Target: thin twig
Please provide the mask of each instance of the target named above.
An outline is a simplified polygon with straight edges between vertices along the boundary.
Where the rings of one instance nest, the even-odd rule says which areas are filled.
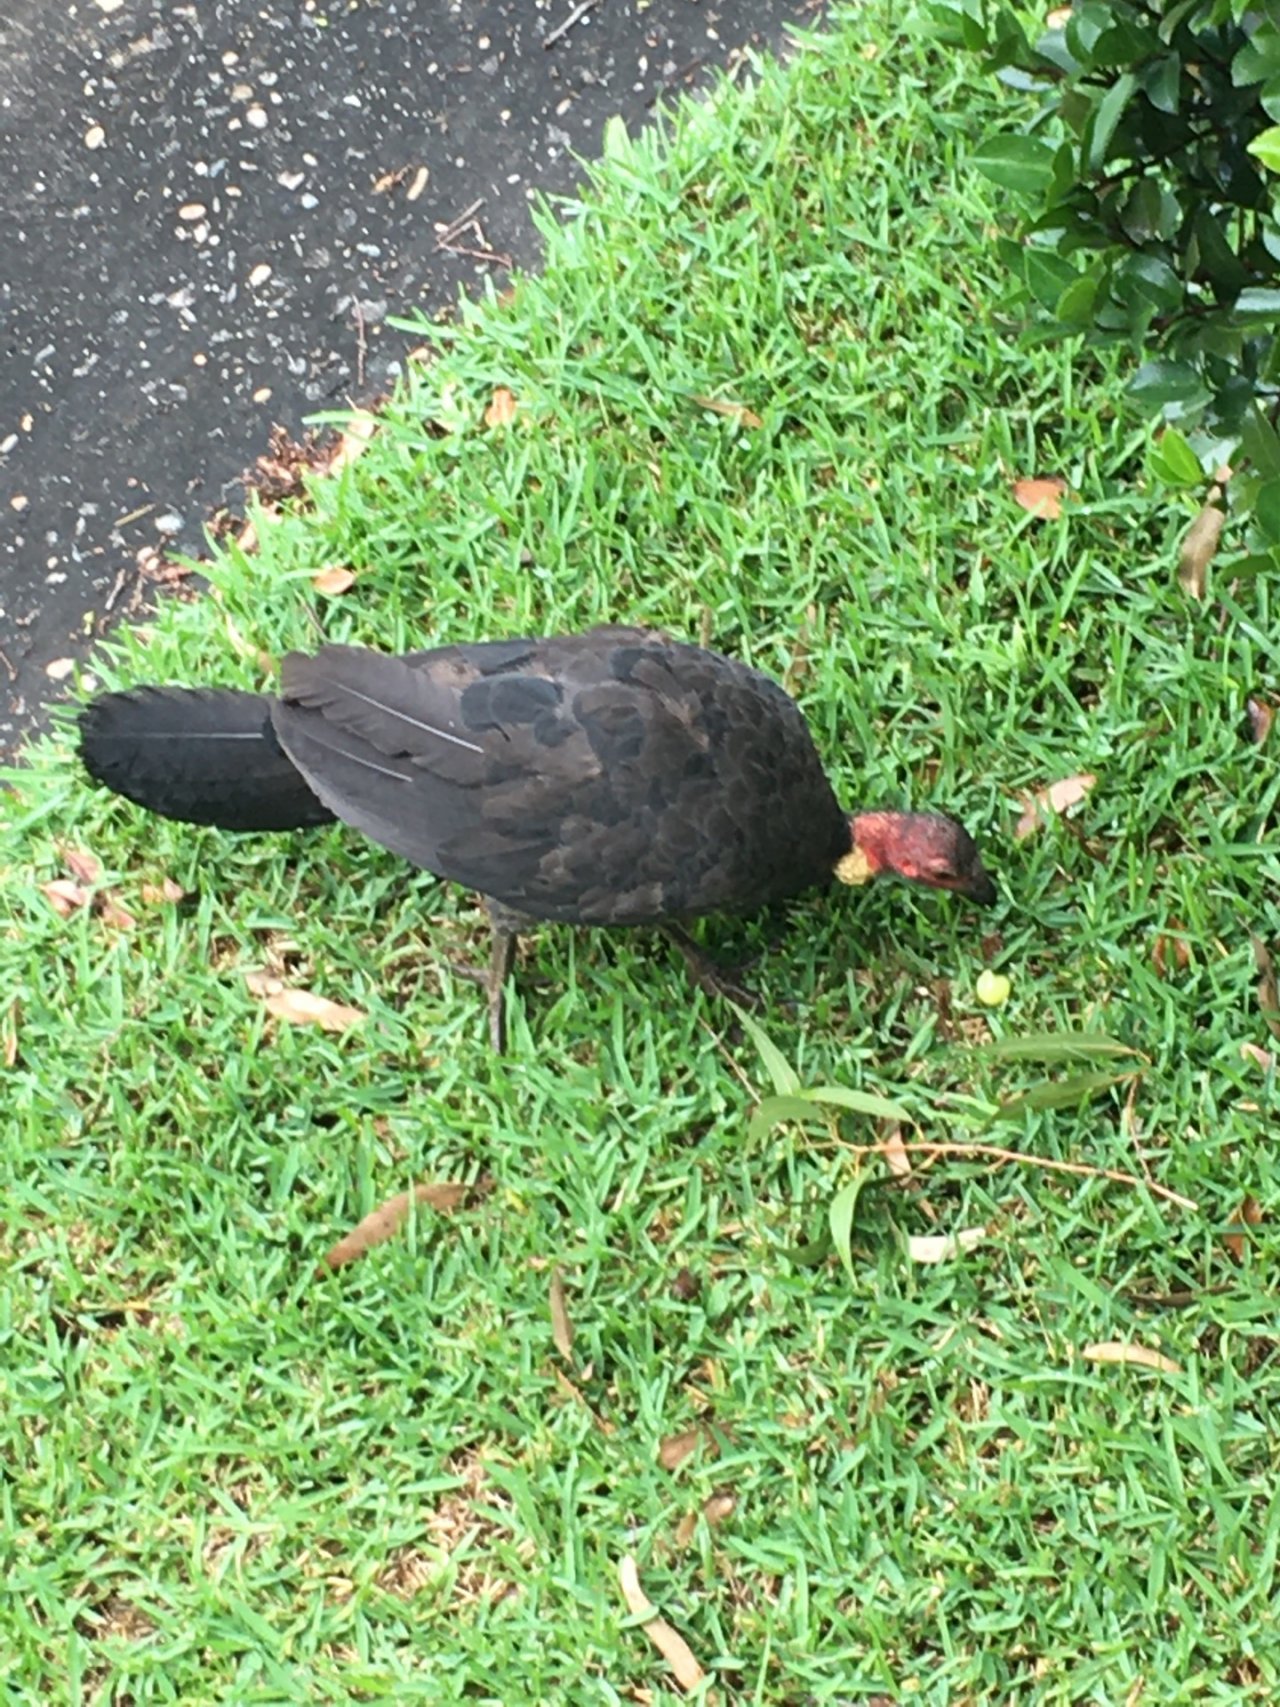
[[[957,1157],[978,1155],[1006,1163],[1020,1163],[1048,1170],[1095,1178],[1101,1178],[1138,1188],[1145,1187],[1155,1195],[1193,1212],[1199,1208],[1196,1202],[1152,1180],[1145,1180],[1124,1171],[1036,1156],[990,1144],[922,1140],[905,1142],[901,1146],[902,1150]],[[883,1144],[841,1144],[858,1157],[884,1155],[887,1147]]]
[[[471,258],[498,265],[509,270],[513,264],[511,255],[452,243],[437,246],[448,253]]]
[[[580,0],[580,2],[562,22],[549,32],[543,41],[544,50],[548,50],[565,35],[597,4],[600,0]]]
[[[474,218],[477,213],[485,204],[486,198],[480,197],[450,222],[438,233],[435,248],[439,249],[448,246]]]
[[[354,304],[354,315],[357,339],[357,362],[356,381],[358,391],[364,388],[367,351],[367,342],[364,318],[360,303],[357,300]]]
[[[4,666],[8,673],[10,681],[17,680],[17,672],[7,656],[1,649],[0,652],[0,661]]]

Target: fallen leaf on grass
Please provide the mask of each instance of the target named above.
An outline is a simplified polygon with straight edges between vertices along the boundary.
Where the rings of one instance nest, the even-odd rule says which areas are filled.
[[[935,1264],[950,1260],[963,1253],[973,1249],[987,1237],[987,1229],[984,1225],[962,1229],[955,1234],[920,1236],[909,1236],[907,1240],[907,1253],[910,1259],[921,1264]]]
[[[1246,1041],[1241,1043],[1239,1047],[1242,1058],[1252,1061],[1264,1071],[1270,1071],[1275,1064],[1275,1058],[1272,1053],[1251,1042]]]
[[[1189,966],[1191,959],[1190,947],[1185,934],[1185,926],[1173,920],[1168,931],[1157,934],[1152,949],[1152,964],[1158,976],[1165,978],[1172,971],[1183,971]]]
[[[1039,478],[1023,478],[1015,481],[1012,491],[1016,504],[1039,519],[1056,520],[1062,515],[1062,500],[1068,490],[1066,481],[1059,477],[1043,477]]]
[[[317,1272],[334,1271],[350,1263],[393,1236],[407,1217],[412,1203],[425,1205],[441,1213],[448,1213],[458,1208],[468,1195],[469,1186],[458,1182],[441,1182],[430,1184],[419,1184],[410,1191],[400,1193],[380,1205],[368,1214],[323,1256]]]
[[[507,387],[496,387],[493,391],[491,400],[484,413],[484,424],[491,428],[510,425],[515,417],[518,405],[513,393]]]
[[[356,411],[351,416],[339,441],[338,445],[323,472],[335,473],[355,462],[363,453],[377,430],[378,422],[376,416],[366,411]]]
[[[687,1694],[702,1684],[706,1674],[683,1637],[655,1611],[639,1582],[637,1565],[633,1556],[627,1555],[619,1563],[619,1577],[624,1600],[631,1615],[639,1619],[646,1634],[670,1666],[677,1682]]]
[[[96,909],[101,920],[110,927],[125,930],[135,928],[137,920],[112,894],[109,890],[98,896]]]
[[[101,866],[97,858],[87,851],[71,848],[61,848],[61,859],[74,880],[82,884],[93,885],[99,881],[101,874]]]
[[[317,1025],[328,1032],[342,1032],[367,1018],[365,1012],[355,1007],[335,1002],[306,990],[286,987],[264,996],[264,1005],[273,1016],[291,1023]]]
[[[571,1363],[574,1338],[574,1330],[568,1314],[562,1274],[558,1268],[552,1271],[549,1290],[549,1305],[551,1318],[553,1343],[565,1361]]]
[[[698,1516],[702,1515],[710,1526],[715,1526],[727,1520],[736,1508],[738,1496],[727,1490],[714,1492],[705,1500],[700,1511],[691,1511],[684,1514],[677,1526],[674,1538],[676,1546],[682,1549],[688,1546],[696,1531]]]
[[[152,905],[168,903],[172,904],[184,899],[186,892],[176,881],[166,876],[159,885],[146,883],[141,886],[140,893],[143,901]]]
[[[1256,936],[1250,936],[1255,966],[1259,976],[1256,993],[1258,1002],[1264,1021],[1274,1037],[1280,1038],[1280,993],[1271,956],[1264,942]]]
[[[10,1003],[2,1029],[3,1043],[0,1056],[6,1068],[12,1068],[16,1064],[19,1050],[19,1026],[21,1014],[21,1006],[18,998],[14,997]]]
[[[1263,1219],[1262,1206],[1258,1200],[1251,1196],[1246,1196],[1242,1201],[1233,1226],[1248,1228],[1260,1226]],[[1224,1243],[1231,1256],[1237,1261],[1243,1260],[1247,1237],[1243,1231],[1228,1231],[1224,1236]]]
[[[1038,791],[1028,803],[1014,830],[1014,838],[1021,841],[1053,815],[1062,813],[1082,801],[1097,782],[1097,775],[1084,773],[1062,779]]]
[[[892,1176],[904,1180],[910,1177],[913,1171],[912,1163],[903,1139],[901,1126],[894,1124],[885,1137],[880,1151]]]
[[[40,889],[58,914],[64,918],[70,917],[72,913],[88,904],[92,898],[92,891],[70,879],[55,879],[40,885]]]
[[[1179,584],[1189,597],[1201,600],[1205,597],[1208,566],[1216,552],[1226,519],[1225,513],[1213,500],[1220,495],[1219,488],[1211,488],[1210,498],[1187,529],[1180,546],[1177,572]]]
[[[321,570],[312,577],[312,586],[319,592],[327,596],[337,596],[348,590],[355,582],[356,576],[351,569],[343,565],[333,565]]]
[[[670,1472],[678,1468],[697,1448],[704,1438],[702,1428],[695,1427],[664,1438],[659,1445],[658,1460],[662,1468]]]
[[[762,419],[746,405],[736,401],[719,399],[695,394],[691,400],[700,407],[724,416],[736,419],[743,426],[749,428],[760,428],[763,424]]]
[[[1085,1360],[1102,1364],[1139,1366],[1167,1373],[1179,1373],[1182,1366],[1166,1356],[1145,1346],[1129,1342],[1106,1341],[1084,1346],[1081,1355]]]
[[[1252,741],[1259,746],[1266,741],[1272,729],[1276,709],[1272,701],[1255,694],[1247,699],[1247,712],[1249,720]]]

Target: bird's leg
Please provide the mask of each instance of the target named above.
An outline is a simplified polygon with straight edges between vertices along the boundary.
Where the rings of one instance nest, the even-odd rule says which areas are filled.
[[[680,925],[669,922],[661,926],[662,931],[679,951],[695,984],[707,994],[723,997],[748,1009],[759,1007],[761,999],[756,992],[738,982],[736,968],[724,968],[696,942]]]
[[[517,939],[516,933],[494,920],[492,924],[490,962],[485,982],[488,1006],[490,1042],[495,1054],[506,1054],[505,988],[513,968]]]
[[[513,970],[519,927],[524,921],[499,904],[486,900],[485,905],[489,917],[491,930],[489,963],[487,967],[454,962],[450,966],[457,977],[483,986],[487,998],[490,1040],[494,1051],[499,1054],[506,1053],[505,987]]]

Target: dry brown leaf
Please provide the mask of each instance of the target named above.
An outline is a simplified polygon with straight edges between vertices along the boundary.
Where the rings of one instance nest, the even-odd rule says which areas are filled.
[[[1266,741],[1272,729],[1276,710],[1275,706],[1270,700],[1254,694],[1247,701],[1247,710],[1250,726],[1252,742],[1260,745]]]
[[[176,903],[185,897],[186,892],[175,880],[166,876],[159,885],[146,883],[141,886],[140,893],[144,902],[151,904]]]
[[[1233,1225],[1247,1228],[1259,1226],[1263,1220],[1262,1206],[1258,1200],[1251,1196],[1246,1196],[1242,1201]],[[1229,1252],[1236,1261],[1242,1261],[1246,1244],[1246,1233],[1230,1231],[1224,1235],[1224,1243]]]
[[[665,1438],[661,1441],[658,1452],[659,1463],[666,1471],[673,1471],[691,1455],[702,1442],[703,1434],[701,1428],[695,1427]]]
[[[552,1271],[549,1290],[549,1303],[554,1344],[565,1361],[571,1363],[574,1338],[574,1330],[568,1314],[563,1277],[557,1267]]]
[[[355,462],[364,452],[377,429],[377,417],[366,411],[355,411],[349,419],[337,447],[327,465],[326,472],[335,473]]]
[[[1085,773],[1064,778],[1038,791],[1028,803],[1014,830],[1015,839],[1022,840],[1053,815],[1062,813],[1083,800],[1096,783],[1096,775]]]
[[[1172,971],[1183,971],[1189,966],[1191,959],[1191,950],[1185,934],[1185,926],[1173,920],[1168,931],[1157,934],[1152,949],[1152,964],[1158,976],[1164,978]]]
[[[705,1673],[685,1640],[674,1628],[658,1615],[643,1590],[639,1581],[637,1564],[633,1556],[627,1555],[619,1563],[619,1577],[624,1600],[631,1615],[641,1620],[646,1635],[668,1663],[677,1682],[687,1694],[703,1683]]]
[[[987,1228],[983,1226],[962,1229],[955,1234],[919,1236],[909,1236],[907,1240],[907,1253],[910,1259],[921,1264],[935,1264],[950,1260],[957,1256],[974,1248],[987,1236]]]
[[[884,1138],[881,1150],[890,1174],[899,1179],[906,1179],[911,1176],[913,1169],[909,1154],[905,1147],[900,1125],[894,1125]]]
[[[674,1539],[675,1544],[678,1549],[683,1549],[687,1547],[695,1534],[698,1514],[694,1512],[686,1512],[681,1518],[675,1530]]]
[[[690,1302],[699,1296],[702,1283],[700,1277],[686,1266],[682,1266],[673,1279],[670,1290],[672,1297],[681,1302]]]
[[[1180,545],[1177,571],[1179,584],[1187,595],[1200,601],[1205,597],[1208,567],[1218,547],[1226,517],[1214,500],[1221,494],[1215,486],[1210,492],[1210,499],[1189,526]]]
[[[1139,1366],[1167,1373],[1180,1373],[1181,1366],[1173,1360],[1146,1346],[1130,1342],[1109,1341],[1093,1343],[1084,1347],[1080,1355],[1086,1360],[1102,1364]]]
[[[93,885],[99,881],[101,874],[101,866],[97,858],[87,851],[73,848],[62,848],[61,855],[63,862],[73,879],[84,885]]]
[[[692,400],[699,406],[723,416],[737,419],[742,426],[749,428],[760,428],[763,424],[762,419],[746,405],[739,402],[700,395],[694,395]]]
[[[0,1034],[3,1038],[3,1044],[0,1050],[0,1058],[6,1068],[13,1068],[18,1058],[19,1046],[19,1029],[21,1014],[21,1003],[15,996],[11,1001]]]
[[[418,1185],[389,1199],[369,1213],[325,1254],[317,1272],[332,1271],[348,1264],[392,1237],[407,1217],[411,1204],[425,1205],[441,1213],[448,1213],[458,1208],[468,1195],[469,1187],[461,1182],[440,1182]]]
[[[1272,1053],[1251,1042],[1246,1041],[1239,1044],[1240,1054],[1243,1059],[1250,1060],[1260,1067],[1263,1071],[1270,1071],[1275,1064],[1275,1058]]]
[[[75,911],[87,905],[92,900],[92,892],[80,884],[69,879],[55,879],[40,885],[41,891],[61,917],[67,918]]]
[[[737,1507],[737,1496],[729,1490],[719,1490],[708,1497],[702,1506],[703,1514],[710,1525],[715,1526],[727,1520]]]
[[[1256,936],[1250,936],[1255,966],[1259,976],[1256,993],[1263,1019],[1273,1036],[1280,1038],[1280,990],[1271,956],[1264,942]]]
[[[332,1001],[307,990],[286,987],[265,996],[264,1005],[273,1016],[294,1024],[314,1024],[329,1032],[342,1032],[367,1018],[363,1010]]]
[[[125,930],[135,928],[137,919],[108,891],[98,897],[97,911],[103,922],[112,928]]]
[[[1068,491],[1067,482],[1058,476],[1037,478],[1023,478],[1015,481],[1012,491],[1016,504],[1039,519],[1056,520],[1062,515],[1062,500]]]
[[[488,427],[508,426],[514,420],[518,405],[513,394],[508,388],[499,386],[494,389],[491,400],[484,413],[484,423]]]
[[[312,577],[312,585],[319,592],[327,596],[337,596],[348,590],[355,583],[356,577],[351,569],[342,565],[334,565],[325,568]]]

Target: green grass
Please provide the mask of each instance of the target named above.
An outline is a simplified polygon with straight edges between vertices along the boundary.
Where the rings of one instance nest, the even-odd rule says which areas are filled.
[[[1261,577],[1188,604],[1172,569],[1185,519],[1143,481],[1144,433],[1119,412],[1123,375],[1065,344],[1029,349],[990,309],[1003,286],[990,237],[1011,213],[964,163],[1000,98],[896,9],[870,8],[746,90],[684,112],[670,141],[613,142],[590,195],[548,230],[545,274],[429,333],[436,359],[414,369],[365,456],[212,572],[216,590],[107,649],[99,680],[266,680],[227,632],[272,655],[325,634],[388,647],[633,618],[698,635],[792,681],[849,803],[939,804],[976,830],[1008,899],[992,920],[944,898],[884,888],[807,903],[761,972],[770,1034],[805,1085],[838,1084],[906,1101],[922,1139],[973,1139],[1154,1176],[1198,1209],[1104,1181],[945,1157],[911,1193],[864,1185],[844,1253],[804,1267],[787,1254],[820,1234],[872,1125],[748,1127],[769,1079],[752,1044],[651,939],[546,929],[529,939],[509,1061],[489,1056],[482,1004],[447,968],[482,940],[476,905],[345,832],[248,840],[162,824],[86,787],[63,740],[35,750],[0,823],[0,1044],[17,1035],[3,1087],[0,1441],[5,1559],[0,1668],[7,1701],[671,1703],[683,1698],[617,1590],[622,1555],[709,1670],[721,1703],[1273,1702],[1280,1690],[1276,1086],[1238,1046],[1275,1047],[1256,1006],[1249,936],[1280,937],[1276,751],[1245,737],[1247,694],[1278,691],[1275,590]],[[973,1055],[978,1039],[1103,1028],[1150,1061],[1138,1085],[985,1126],[982,1114],[1046,1070]],[[417,1180],[485,1180],[471,1208],[415,1222],[356,1266],[317,1281],[315,1261],[362,1213]],[[267,965],[370,1016],[342,1036],[271,1022],[243,976]],[[92,850],[137,926],[119,931],[86,909],[63,921],[41,893],[68,847]],[[1083,770],[1099,782],[1072,822],[1013,839],[1025,792]],[[1061,473],[1076,496],[1059,523],[1032,522],[1009,497],[1012,477]],[[950,1263],[913,1265],[905,1236],[991,1224],[987,1240]],[[1175,1360],[1176,1374],[1091,1363],[1081,1349],[1102,1340],[1136,1341]],[[547,1290],[558,1265],[576,1337],[571,1371],[553,1346]],[[1012,1001],[991,1015],[973,997],[986,963],[1013,976]],[[352,591],[325,601],[308,577],[332,562],[359,572]],[[668,1471],[659,1444],[703,1421],[708,1442]],[[497,384],[520,400],[513,427],[486,430],[481,415]],[[1246,1195],[1262,1208],[1237,1261],[1224,1239]],[[717,1489],[737,1496],[724,1521],[679,1527]],[[767,926],[713,925],[711,940],[759,947]],[[698,406],[699,394],[749,405],[758,429]],[[1160,932],[1186,940],[1186,967],[1152,961]],[[166,875],[188,892],[178,907],[141,898]]]

